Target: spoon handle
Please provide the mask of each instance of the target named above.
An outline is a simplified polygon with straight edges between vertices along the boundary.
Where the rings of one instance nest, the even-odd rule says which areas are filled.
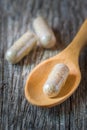
[[[87,18],[81,27],[79,31],[71,43],[66,49],[66,51],[70,52],[68,53],[71,54],[78,58],[79,56],[79,54],[81,50],[87,43]]]

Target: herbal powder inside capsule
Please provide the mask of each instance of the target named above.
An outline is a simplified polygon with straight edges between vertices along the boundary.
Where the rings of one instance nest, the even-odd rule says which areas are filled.
[[[61,63],[56,65],[55,65],[52,70],[50,74],[49,73],[48,78],[45,83],[43,87],[43,90],[44,94],[48,96],[49,97],[53,97],[57,96],[61,89],[64,85],[67,79],[69,74],[69,70],[68,66],[64,65],[66,64]]]

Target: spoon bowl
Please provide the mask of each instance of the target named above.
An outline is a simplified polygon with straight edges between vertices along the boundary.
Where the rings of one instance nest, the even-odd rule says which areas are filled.
[[[87,34],[86,31],[87,22],[86,20],[78,33],[74,39],[68,47],[63,51],[57,55],[45,61],[44,61],[35,67],[31,73],[30,73],[26,82],[25,91],[25,95],[28,101],[34,105],[47,107],[51,107],[59,104],[66,100],[66,99],[72,95],[79,85],[81,79],[81,75],[78,62],[79,56],[80,51],[83,46],[85,45],[86,41],[86,35],[84,34]],[[43,86],[48,77],[49,74],[53,67],[58,63],[62,63],[66,64],[69,68],[70,72],[67,80],[65,84],[62,88],[58,95],[54,98],[50,98],[46,96],[43,92]]]
[[[72,62],[70,61],[67,63],[63,61],[65,60],[61,59],[56,59],[55,61],[55,57],[50,59],[46,61],[45,61],[40,64],[33,70],[28,78],[26,85],[26,86],[30,86],[25,88],[25,94],[29,102],[31,101],[31,103],[36,105],[43,106],[53,106],[62,102],[68,98],[76,89],[79,84],[81,77],[81,75],[79,69],[77,69],[76,65]],[[70,69],[70,73],[68,78],[65,84],[62,88],[60,92],[57,97],[54,98],[50,98],[44,95],[43,90],[43,86],[48,76],[54,65],[59,64],[57,63],[62,63],[66,64],[69,68]]]

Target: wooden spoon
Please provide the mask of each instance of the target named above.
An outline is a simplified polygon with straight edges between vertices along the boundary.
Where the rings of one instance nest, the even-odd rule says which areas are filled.
[[[82,26],[80,30],[74,39],[68,47],[63,51],[57,55],[47,60],[46,60],[38,65],[33,70],[29,75],[26,83],[25,90],[25,95],[28,101],[34,105],[40,106],[51,107],[61,103],[67,99],[67,98],[71,96],[77,88],[79,84],[81,79],[81,75],[78,62],[79,58],[79,55],[82,48],[86,43],[87,39],[87,19]],[[68,78],[65,84],[62,88],[60,92],[57,97],[53,98],[48,98],[43,92],[43,86],[50,72],[55,64],[59,64],[57,63],[65,63],[69,68],[70,69],[70,73]]]

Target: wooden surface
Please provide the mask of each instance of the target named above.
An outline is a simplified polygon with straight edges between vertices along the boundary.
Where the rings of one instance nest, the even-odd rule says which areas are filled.
[[[85,0],[43,0],[13,0],[15,1],[7,0],[0,0],[0,130],[87,130],[87,47],[83,50],[80,56],[80,65],[82,76],[82,80],[76,92],[66,101],[60,105],[52,108],[40,108],[29,104],[25,98],[24,93],[24,87],[26,80],[27,76],[32,69],[39,63],[44,60],[56,54],[68,45],[75,35],[79,28],[82,23],[87,16],[87,1]],[[14,41],[20,37],[29,27],[32,20],[37,14],[42,14],[53,28],[57,38],[57,43],[55,48],[51,50],[42,49],[37,47],[26,57],[22,61],[16,65],[12,65],[4,59],[6,50],[12,45]]]

